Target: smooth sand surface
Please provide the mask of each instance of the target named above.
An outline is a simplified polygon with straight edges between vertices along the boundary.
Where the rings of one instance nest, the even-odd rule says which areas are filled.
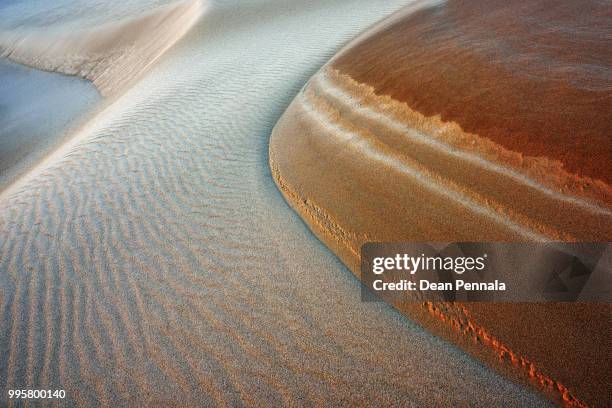
[[[41,71],[23,66],[0,58],[0,192],[32,166],[40,162],[41,158],[58,144],[69,129],[77,126],[84,113],[94,108],[100,99],[99,94],[91,83],[80,78]]]
[[[137,17],[126,18],[79,30],[59,30],[55,32],[44,29],[24,31],[16,29],[6,32],[0,32],[0,57],[5,57],[19,63],[40,69],[78,76],[91,80],[104,97],[124,89],[161,55],[188,31],[204,10],[203,2],[199,0],[186,0],[155,8],[151,11]]]
[[[459,19],[450,24],[437,24],[436,16],[444,16],[444,5],[425,12],[402,12],[392,18],[393,24],[381,24],[350,45],[309,81],[275,127],[270,144],[270,166],[280,191],[318,237],[330,247],[358,277],[360,273],[360,246],[366,242],[549,241],[609,241],[612,234],[612,194],[604,173],[595,179],[571,172],[573,166],[561,167],[560,157],[533,156],[542,142],[534,131],[534,142],[515,152],[492,136],[467,132],[460,124],[448,121],[447,114],[424,114],[409,103],[414,99],[438,103],[442,112],[449,103],[460,118],[463,110],[458,107],[461,96],[437,87],[438,71],[464,60],[451,51],[448,62],[441,53],[419,54],[419,46],[440,31],[464,32]],[[610,402],[610,304],[448,304],[422,303],[409,299],[394,306],[439,335],[455,343],[493,367],[540,390],[555,400],[573,406],[607,406]],[[589,141],[588,151],[596,151],[590,171],[605,169],[609,162],[596,162],[609,154],[610,135],[595,125],[610,122],[610,112],[597,110],[593,130],[600,132],[590,140],[580,129],[590,131],[584,122],[585,106],[592,106],[592,94],[584,101],[578,100],[568,107],[547,106],[550,116],[539,118],[552,128],[558,125],[554,120],[559,111],[566,112],[565,124],[576,115],[578,145]],[[504,126],[506,120],[522,120],[520,112],[510,119],[472,95],[468,100],[475,102],[487,129]],[[555,146],[568,154],[573,149],[569,128]],[[473,92],[494,92],[472,77]],[[409,93],[414,76],[421,78],[419,92]],[[547,103],[535,94],[525,100],[542,107]],[[512,76],[505,76],[502,91],[512,88]],[[414,38],[402,34],[414,26],[420,30]],[[584,161],[586,151],[576,147],[574,155]],[[597,90],[607,102],[609,89]],[[392,93],[404,90],[403,100]],[[501,95],[497,97],[504,103],[512,100]],[[433,22],[418,18],[430,14]],[[479,18],[469,22],[478,27]],[[462,50],[470,56],[471,47]],[[495,123],[498,114],[504,119]],[[511,26],[505,19],[502,25]]]
[[[360,284],[288,208],[272,181],[267,158],[269,133],[281,114],[305,82],[341,45],[379,19],[405,5],[406,1],[299,1],[213,2],[184,38],[162,56],[141,80],[96,116],[66,144],[0,196],[0,394],[4,398],[10,388],[65,388],[69,405],[92,406],[363,406],[546,406],[550,404],[528,390],[500,376],[447,343],[423,330],[386,305],[360,302]]]
[[[578,2],[555,0],[493,0],[483,3],[460,0],[449,0],[443,4],[422,10],[389,24],[335,59],[334,66],[357,81],[371,85],[379,95],[388,95],[428,117],[438,115],[442,121],[460,124],[463,131],[483,136],[509,150],[559,163],[565,171],[584,179],[599,180],[612,185],[612,124],[608,113],[612,110],[612,78],[609,72],[612,62],[612,50],[609,45],[611,32],[612,8],[608,3],[595,0],[586,0]],[[397,44],[409,45],[409,50]]]

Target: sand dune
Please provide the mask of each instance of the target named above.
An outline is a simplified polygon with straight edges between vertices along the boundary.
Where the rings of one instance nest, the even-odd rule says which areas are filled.
[[[549,402],[487,369],[456,348],[421,329],[386,305],[361,303],[359,283],[288,208],[273,183],[267,163],[268,138],[274,124],[303,84],[341,45],[379,19],[399,9],[407,1],[312,1],[214,2],[188,32],[135,85],[116,99],[25,179],[0,195],[0,393],[5,398],[7,389],[21,387],[67,390],[65,405],[102,406],[383,406],[548,406]]]
[[[553,57],[545,72],[535,75],[538,67],[518,59],[501,74],[485,64],[499,64],[496,58],[482,59],[480,47],[503,50],[505,36],[518,43],[512,19],[534,8],[545,14],[547,10],[531,2],[489,2],[490,15],[474,3],[453,1],[421,11],[395,14],[387,24],[381,23],[343,49],[329,64],[311,78],[274,128],[269,149],[271,172],[284,197],[321,240],[327,244],[358,277],[360,273],[360,247],[367,242],[450,242],[609,241],[612,236],[612,189],[608,183],[610,161],[610,88],[601,84],[600,69],[556,65]],[[571,406],[609,406],[610,324],[611,304],[438,304],[406,298],[393,306],[507,375],[532,385],[556,401]],[[546,32],[524,30],[530,41],[545,41],[549,55],[556,55],[550,21],[544,20],[539,27]],[[604,25],[593,24],[591,35],[596,36],[586,49],[576,42],[578,61],[600,61],[583,55],[598,50]],[[566,10],[579,5],[554,8],[551,20],[573,18]],[[560,46],[560,53],[566,58],[573,48]],[[498,32],[490,27],[503,14]],[[604,67],[609,50],[600,58]],[[597,19],[601,14],[580,14]],[[478,56],[481,65],[471,63]],[[530,53],[538,47],[526,47]]]
[[[147,14],[137,17],[109,23],[79,32],[64,32],[60,30],[56,32],[25,30],[15,30],[7,32],[0,32],[0,57],[6,57],[16,62],[40,69],[78,76],[91,80],[104,97],[122,90],[188,31],[203,12],[204,6],[200,0],[186,0],[159,7]]]
[[[347,160],[352,156],[360,157],[363,162],[351,165],[362,168],[365,175],[370,165],[387,169],[395,175],[394,183],[387,185],[385,197],[402,196],[402,192],[413,200],[426,201],[437,204],[445,199],[458,203],[456,219],[467,210],[478,215],[492,224],[489,234],[507,239],[555,240],[604,240],[612,234],[612,226],[607,222],[612,215],[612,211],[605,203],[610,200],[609,187],[602,183],[592,183],[589,189],[576,185],[574,177],[553,172],[549,162],[516,154],[475,135],[462,132],[456,125],[443,123],[437,118],[431,119],[388,97],[378,97],[370,86],[360,84],[331,67],[316,75],[288,111],[287,118],[277,126],[278,143],[272,143],[272,154],[287,167],[286,172],[293,177],[290,164],[312,143],[322,146],[312,154],[317,155],[324,145],[336,159],[339,152],[350,149]],[[296,126],[293,122],[295,116],[314,129],[306,134],[300,126],[300,137],[293,137],[288,145],[283,143],[282,132]],[[446,228],[431,225],[426,228],[436,239],[443,240]],[[420,183],[418,189],[428,191],[433,197],[427,199],[421,194],[414,193],[414,183]],[[529,196],[529,202],[516,201],[517,196]],[[473,234],[464,228],[456,232],[464,231],[464,240]],[[398,231],[405,235],[404,226],[398,225]],[[398,200],[397,206],[406,206],[407,202]],[[380,224],[380,231],[388,231],[387,226]],[[363,195],[371,192],[365,190],[357,194]],[[422,236],[415,229],[416,239]],[[356,253],[362,243],[356,243]],[[556,211],[542,211],[545,207]],[[496,223],[504,232],[495,228]],[[439,235],[433,235],[436,230],[440,231]],[[283,151],[274,152],[277,147]]]
[[[367,242],[442,241],[490,241],[607,240],[610,235],[612,213],[603,204],[553,189],[470,152],[452,148],[420,127],[407,119],[416,116],[408,107],[389,98],[378,98],[368,86],[360,84],[329,67],[312,78],[275,127],[270,146],[270,163],[275,180],[288,201],[314,231],[345,263],[356,275],[360,275],[360,246]],[[606,349],[609,305],[501,304],[437,305],[409,300],[394,305],[400,310],[511,376],[520,378],[559,399],[566,398],[574,405],[580,406],[579,394],[586,395],[588,401],[600,402],[608,396],[600,394],[606,381],[605,367],[597,356],[600,349]],[[548,339],[549,347],[542,347],[538,340],[517,342],[516,333],[523,339]],[[519,364],[499,357],[500,346],[506,356],[511,353]],[[528,334],[516,328],[529,325]],[[579,341],[575,336],[578,331],[584,335]],[[520,196],[527,196],[530,200],[520,201]],[[582,327],[582,321],[590,321],[589,325]]]
[[[425,9],[389,23],[335,58],[334,66],[357,81],[372,86],[376,93],[403,102],[427,117],[438,116],[444,123],[456,123],[467,133],[479,135],[508,150],[549,163],[548,171],[555,175],[560,171],[581,179],[586,190],[599,179],[609,187],[612,182],[612,154],[608,147],[612,130],[608,115],[612,108],[612,84],[609,73],[612,62],[612,53],[609,46],[611,12],[609,4],[587,0],[578,3],[555,0],[526,0],[522,2],[493,0],[481,5],[460,0],[451,0],[443,4]],[[397,45],[410,44],[410,50]]]

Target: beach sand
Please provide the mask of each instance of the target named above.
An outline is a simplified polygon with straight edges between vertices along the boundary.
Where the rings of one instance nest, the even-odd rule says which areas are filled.
[[[612,190],[610,186],[612,88],[604,73],[609,70],[611,53],[601,44],[609,30],[609,8],[596,2],[555,7],[528,2],[490,2],[483,4],[452,1],[415,12],[409,9],[398,13],[349,44],[307,83],[275,127],[270,144],[270,165],[276,182],[286,199],[315,233],[358,277],[360,273],[360,246],[367,242],[452,242],[609,241],[612,236]],[[610,406],[610,303],[576,304],[442,304],[417,302],[408,298],[394,307],[506,375],[531,385],[558,402],[573,406]]]
[[[276,121],[306,81],[345,43],[379,19],[401,8],[407,1],[294,1],[210,2],[188,31],[150,65],[144,73],[137,67],[128,70],[129,84],[110,69],[109,82],[92,80],[101,91],[110,90],[109,103],[44,161],[0,194],[0,392],[4,406],[8,388],[65,389],[67,398],[57,406],[428,406],[550,406],[538,395],[490,370],[454,346],[429,333],[387,305],[360,302],[360,284],[313,235],[282,199],[271,177],[267,157],[269,136]],[[62,39],[53,69],[65,69],[63,46],[77,40]],[[25,55],[36,64],[42,60],[29,48],[10,55]]]

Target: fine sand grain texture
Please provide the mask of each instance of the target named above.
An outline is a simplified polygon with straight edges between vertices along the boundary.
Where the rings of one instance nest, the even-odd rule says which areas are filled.
[[[612,234],[612,190],[610,186],[612,97],[610,49],[600,43],[610,36],[610,7],[597,1],[571,5],[561,1],[559,8],[527,2],[449,2],[418,10],[404,10],[351,43],[309,81],[275,126],[270,143],[270,164],[275,181],[286,199],[321,240],[333,250],[356,275],[360,275],[360,246],[366,242],[551,241],[610,241]],[[572,406],[610,406],[611,304],[433,304],[407,300],[393,305],[435,333],[451,341],[496,369],[545,393],[555,401]]]
[[[308,78],[346,42],[376,21],[404,6],[408,1],[221,1],[209,3],[205,14],[128,91],[115,94],[114,101],[27,176],[0,194],[0,405],[5,405],[8,388],[66,389],[67,400],[55,406],[365,406],[550,406],[548,401],[488,369],[452,345],[428,333],[386,305],[360,302],[360,284],[310,232],[284,201],[273,183],[267,161],[268,139],[273,126]]]

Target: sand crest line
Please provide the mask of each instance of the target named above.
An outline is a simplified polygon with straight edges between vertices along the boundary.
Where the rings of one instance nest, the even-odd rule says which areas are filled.
[[[19,192],[21,187],[34,177],[67,155],[75,145],[81,141],[81,135],[90,131],[103,121],[104,112],[168,50],[193,27],[208,8],[208,4],[201,0],[184,0],[159,7],[147,13],[112,23],[102,24],[86,31],[65,33],[60,31],[54,33],[18,31],[0,32],[0,58],[6,58],[14,62],[40,70],[81,77],[92,82],[104,99],[100,106],[84,116],[77,125],[67,130],[63,140],[29,169],[11,182],[0,191],[0,201]]]
[[[0,57],[5,57],[15,62],[42,70],[77,76],[90,80],[104,97],[121,92],[148,68],[189,30],[204,12],[205,6],[201,0],[185,0],[160,7],[140,16],[98,26],[91,29],[68,33],[60,31],[53,33],[38,31],[20,31],[0,32]]]

